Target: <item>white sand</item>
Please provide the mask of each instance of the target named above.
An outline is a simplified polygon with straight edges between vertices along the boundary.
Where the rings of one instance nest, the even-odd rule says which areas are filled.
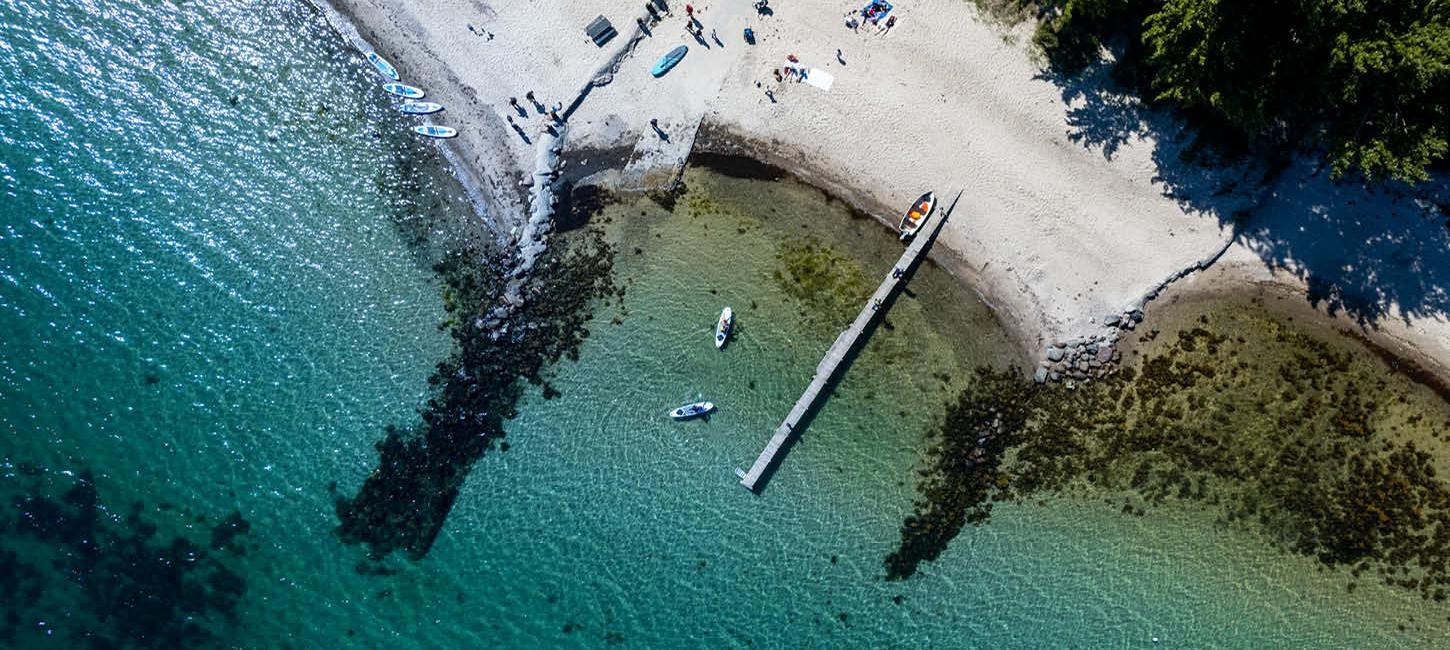
[[[622,63],[607,84],[594,88],[570,119],[566,156],[598,158],[615,151],[613,181],[629,188],[667,183],[694,143],[698,126],[729,135],[748,153],[786,168],[888,222],[925,188],[961,201],[932,254],[978,290],[1031,351],[1061,340],[1104,332],[1102,317],[1144,305],[1164,284],[1222,256],[1240,278],[1301,284],[1293,268],[1333,277],[1333,250],[1356,240],[1318,242],[1302,264],[1254,245],[1286,237],[1311,201],[1294,194],[1328,190],[1320,172],[1292,169],[1267,189],[1244,183],[1245,169],[1207,171],[1179,162],[1181,143],[1171,120],[1147,114],[1130,98],[1104,93],[1093,78],[1070,83],[1071,92],[1047,79],[1026,45],[1030,25],[1006,28],[985,23],[964,0],[899,0],[895,29],[882,36],[870,25],[855,33],[844,26],[844,15],[865,1],[774,0],[775,16],[757,17],[748,0],[694,2],[709,48],[685,33],[685,2],[673,1],[672,12]],[[450,107],[441,120],[465,134],[451,146],[491,184],[495,213],[524,215],[518,180],[532,170],[536,152],[504,122],[509,99],[532,89],[543,104],[568,103],[644,16],[644,0],[417,0],[332,0],[401,72]],[[1375,280],[1354,282],[1353,291],[1381,304],[1367,324],[1389,321],[1401,343],[1450,367],[1450,300],[1443,297],[1450,280],[1443,270],[1419,291],[1375,292]],[[1387,275],[1417,273],[1394,249],[1450,263],[1450,237],[1427,208],[1401,209],[1421,222],[1420,251],[1407,242],[1381,241],[1375,256]],[[802,83],[776,84],[771,72],[790,54],[833,77],[829,91]],[[582,30],[597,14],[609,18],[621,35],[601,49]],[[691,49],[676,69],[658,80],[647,73],[658,57],[680,43]],[[1236,212],[1267,234],[1233,245],[1229,221]],[[543,118],[532,110],[523,128],[536,133]],[[653,117],[671,138],[662,142],[648,124]],[[750,25],[758,42],[747,46],[741,34]],[[709,41],[712,28],[725,46]],[[469,31],[469,22],[493,39]]]

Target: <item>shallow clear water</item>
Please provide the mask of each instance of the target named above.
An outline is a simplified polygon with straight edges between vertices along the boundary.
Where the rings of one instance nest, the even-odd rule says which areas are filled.
[[[831,318],[789,294],[775,278],[782,244],[811,233],[872,283],[888,270],[901,250],[887,232],[795,182],[766,183],[694,170],[673,213],[642,200],[611,206],[595,221],[617,245],[616,279],[627,295],[601,306],[578,361],[558,366],[556,400],[532,392],[508,427],[510,450],[480,460],[432,552],[420,562],[389,558],[393,575],[360,575],[361,550],[338,543],[330,483],[349,495],[375,465],[383,425],[410,423],[425,400],[427,374],[449,351],[441,299],[426,260],[395,223],[466,217],[433,156],[405,140],[370,70],[307,7],[292,3],[11,3],[0,11],[0,349],[0,488],[7,504],[25,484],[24,462],[50,475],[90,468],[112,513],[137,499],[163,531],[197,536],[234,509],[251,522],[246,555],[225,559],[247,582],[234,619],[214,616],[206,623],[227,646],[312,647],[692,647],[1425,647],[1443,640],[1445,611],[1408,594],[1367,584],[1347,595],[1341,580],[1187,507],[1128,518],[1086,499],[997,508],[990,526],[968,530],[915,580],[885,583],[881,564],[913,502],[923,436],[976,364],[1010,364],[1010,345],[982,305],[931,264],[923,267],[762,496],[742,491],[732,470],[753,460],[836,334]],[[19,647],[71,647],[95,615],[58,573],[42,607],[19,607],[12,640]],[[670,422],[663,412],[700,394],[721,407],[708,421]],[[727,303],[738,312],[738,333],[723,352],[709,342],[714,318]]]

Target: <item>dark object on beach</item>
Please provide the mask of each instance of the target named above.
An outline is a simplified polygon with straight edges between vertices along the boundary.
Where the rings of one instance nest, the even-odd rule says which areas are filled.
[[[744,38],[747,44],[755,45],[755,35],[752,29],[748,27],[744,29]]]
[[[768,0],[760,0],[755,3],[754,7],[759,15],[766,16],[773,14],[773,10],[768,7]]]
[[[604,16],[600,15],[590,23],[586,28],[586,33],[598,47],[602,47],[614,37],[618,33],[609,21]]]

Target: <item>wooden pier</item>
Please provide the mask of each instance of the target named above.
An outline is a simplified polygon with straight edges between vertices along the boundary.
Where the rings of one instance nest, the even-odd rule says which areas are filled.
[[[755,493],[761,489],[790,439],[797,433],[803,419],[812,408],[829,394],[827,387],[842,363],[864,336],[870,323],[887,308],[890,297],[903,283],[957,203],[955,199],[951,206],[932,216],[926,228],[914,238],[865,306],[848,328],[841,332],[818,365],[810,383],[748,471],[736,469],[741,485]]]

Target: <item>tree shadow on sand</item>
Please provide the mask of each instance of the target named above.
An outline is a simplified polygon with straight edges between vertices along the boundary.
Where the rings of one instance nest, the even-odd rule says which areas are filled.
[[[1334,313],[1346,313],[1362,325],[1371,326],[1388,316],[1407,322],[1412,318],[1446,319],[1450,311],[1450,198],[1445,177],[1438,175],[1414,189],[1400,185],[1368,188],[1350,183],[1333,183],[1323,166],[1302,160],[1284,172],[1241,231],[1240,239],[1276,272],[1288,272],[1308,284],[1310,302]]]
[[[1450,319],[1450,181],[1443,172],[1414,187],[1398,184],[1367,186],[1357,179],[1331,180],[1322,152],[1269,147],[1259,143],[1242,142],[1201,121],[1167,108],[1147,107],[1135,94],[1112,82],[1112,61],[1103,61],[1074,76],[1045,70],[1035,78],[1053,83],[1061,92],[1068,140],[1113,160],[1125,146],[1151,146],[1155,185],[1188,212],[1214,216],[1276,273],[1289,273],[1310,286],[1309,301],[1334,313],[1344,313],[1368,328],[1387,317]]]

